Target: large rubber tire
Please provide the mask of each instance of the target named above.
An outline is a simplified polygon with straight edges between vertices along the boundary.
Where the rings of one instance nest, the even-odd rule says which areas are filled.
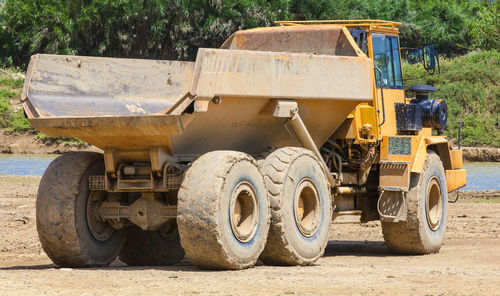
[[[88,227],[87,204],[90,194],[87,178],[91,175],[104,175],[104,163],[102,154],[89,152],[72,152],[60,156],[51,163],[45,172],[40,183],[36,204],[37,229],[43,249],[54,263],[62,267],[89,267],[106,266],[116,258],[124,241],[124,233],[108,228],[110,235],[106,240],[96,240]]]
[[[262,169],[271,204],[271,224],[267,244],[260,258],[264,263],[274,265],[312,265],[323,255],[329,236],[329,228],[332,216],[331,196],[327,178],[320,163],[311,151],[302,148],[286,147],[277,150],[270,154],[262,165]],[[303,184],[304,180],[308,180],[309,184],[316,188],[318,210],[314,214],[317,218],[314,232],[306,234],[301,231],[295,213],[297,194],[302,194],[300,183]]]
[[[180,242],[177,226],[173,225],[176,228],[164,234],[161,230],[149,231],[145,231],[136,226],[131,226],[127,228],[127,239],[120,252],[119,259],[129,266],[157,266],[172,265],[177,263],[183,258],[185,254]]]
[[[230,151],[213,151],[205,154],[193,162],[187,171],[178,194],[178,215],[177,220],[182,245],[190,262],[202,268],[215,269],[241,269],[253,266],[264,248],[269,228],[269,203],[262,175],[254,159],[245,153]],[[241,229],[249,233],[244,237],[238,237],[237,232],[233,228],[233,219],[231,215],[237,201],[240,206],[240,197],[246,200],[250,197],[252,207],[245,205],[241,207],[241,217],[248,217],[241,222],[250,221],[250,227]],[[251,215],[243,215],[245,209],[251,209]],[[240,190],[240,188],[250,188],[247,190]]]
[[[434,253],[440,250],[446,231],[448,211],[447,210],[447,189],[445,172],[441,161],[438,155],[433,151],[428,150],[426,160],[422,173],[418,174],[412,174],[411,178],[410,189],[406,196],[407,206],[407,217],[406,221],[398,222],[382,222],[382,230],[385,242],[391,252],[402,254],[409,254],[414,255]],[[441,217],[435,225],[431,228],[431,222],[428,222],[426,207],[429,186],[435,187],[438,182],[441,202]]]

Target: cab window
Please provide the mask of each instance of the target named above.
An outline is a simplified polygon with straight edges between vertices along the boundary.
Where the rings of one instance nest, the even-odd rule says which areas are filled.
[[[381,70],[382,76],[382,84],[384,88],[403,89],[403,83],[399,51],[398,38],[395,36],[388,36],[381,34],[373,33],[372,36],[373,54],[374,64]],[[378,72],[376,70],[376,79],[377,87],[380,88],[380,80]]]

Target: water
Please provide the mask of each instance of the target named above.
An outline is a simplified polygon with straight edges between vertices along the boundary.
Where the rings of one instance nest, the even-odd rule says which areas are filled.
[[[0,175],[42,175],[45,170],[53,159],[57,157],[57,155],[26,155],[4,154],[0,154]],[[464,162],[464,167],[467,171],[467,186],[462,190],[500,190],[500,162],[495,163],[475,162]]]
[[[496,190],[500,190],[500,162],[465,162],[464,167],[467,173],[467,185],[463,190],[483,190],[487,189]]]
[[[30,155],[8,154],[0,154],[0,175],[42,175],[52,160],[58,156],[56,155]]]

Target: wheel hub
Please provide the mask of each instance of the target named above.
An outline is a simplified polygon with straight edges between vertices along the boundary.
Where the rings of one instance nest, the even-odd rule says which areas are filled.
[[[106,200],[106,192],[102,191],[91,191],[88,198],[87,207],[87,221],[88,227],[92,235],[96,240],[101,241],[105,241],[109,239],[113,234],[114,230],[110,224],[106,222],[101,220],[98,215],[99,208],[99,204]]]
[[[319,228],[321,211],[320,213],[320,200],[318,191],[312,180],[306,178],[300,182],[295,193],[294,200],[294,215],[296,224],[300,232],[307,237],[312,237],[316,233]]]
[[[439,181],[435,176],[429,182],[427,189],[426,198],[426,215],[428,224],[430,228],[434,231],[438,229],[442,219],[443,203],[442,198],[441,187]]]
[[[252,185],[247,182],[241,182],[235,188],[231,197],[230,210],[230,219],[232,231],[236,238],[241,242],[247,242],[251,240],[257,230],[259,210],[255,191]]]

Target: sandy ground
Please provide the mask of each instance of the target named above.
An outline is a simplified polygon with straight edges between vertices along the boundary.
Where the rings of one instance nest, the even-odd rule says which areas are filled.
[[[397,295],[500,295],[500,204],[497,199],[482,200],[466,199],[454,204],[449,204],[450,214],[448,233],[442,249],[438,254],[422,256],[395,256],[390,254],[384,244],[379,223],[374,221],[363,225],[348,223],[334,223],[331,228],[331,238],[324,257],[311,267],[274,267],[261,265],[243,271],[201,271],[186,260],[175,266],[163,267],[127,267],[117,260],[110,267],[93,269],[78,269],[56,268],[42,250],[37,236],[35,224],[35,198],[39,177],[0,176],[0,295],[150,295],[154,294],[175,295]]]

